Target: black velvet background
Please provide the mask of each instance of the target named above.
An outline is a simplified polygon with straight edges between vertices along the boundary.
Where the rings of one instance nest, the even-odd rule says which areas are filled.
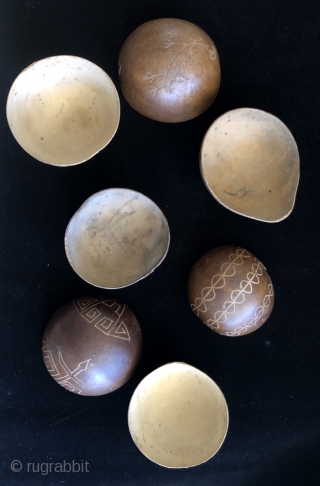
[[[0,199],[1,203],[0,280],[1,327],[0,362],[0,485],[142,486],[315,486],[320,484],[319,344],[320,292],[319,203],[319,0],[186,0],[116,0],[0,0]],[[206,113],[192,121],[174,125],[157,123],[136,113],[120,94],[122,114],[119,129],[110,145],[86,164],[68,168],[57,168],[41,164],[24,152],[11,135],[5,116],[6,96],[15,77],[29,64],[46,56],[71,53],[93,61],[109,74],[120,92],[117,70],[118,53],[126,37],[141,23],[161,16],[186,19],[202,27],[214,40],[221,59],[222,83],[218,98]],[[102,291],[104,295],[121,299],[134,311],[143,330],[144,354],[135,375],[126,385],[112,394],[94,398],[77,396],[57,385],[44,368],[41,352],[42,332],[53,313],[69,299],[97,291],[79,278],[69,266],[64,252],[63,237],[68,221],[84,200],[94,193],[108,187],[127,187],[140,191],[155,201],[167,216],[171,231],[171,245],[167,258],[153,274],[137,284],[118,291]],[[260,108],[277,116],[289,127],[297,142],[301,158],[301,178],[294,211],[283,223],[267,224],[236,215],[218,204],[210,195],[200,177],[198,161],[201,141],[209,125],[223,112],[238,107]],[[227,439],[218,454],[206,464],[186,470],[167,470],[152,463],[137,450],[127,428],[127,409],[132,392],[143,377],[157,367],[174,360],[182,360],[208,373],[220,386],[229,405],[230,423]],[[228,339],[210,331],[190,312],[186,292],[187,277],[193,264],[206,251],[221,244],[235,244],[251,250],[267,267],[275,287],[275,308],[268,322],[259,330],[243,338]],[[89,473],[53,473],[46,475],[26,472],[26,464],[64,461],[89,462]],[[23,471],[14,474],[9,467],[13,459],[22,461]]]

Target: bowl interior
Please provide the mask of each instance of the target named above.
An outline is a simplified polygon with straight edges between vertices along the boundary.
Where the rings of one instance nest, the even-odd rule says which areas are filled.
[[[143,379],[134,392],[129,406],[128,419],[130,432],[134,441],[143,454],[153,461],[160,465],[173,468],[191,467],[204,462],[214,455],[223,443],[228,427],[228,412],[225,399],[221,391],[211,378],[199,370],[189,365],[182,363],[170,363],[156,370]]]
[[[54,165],[63,166],[78,164],[90,158],[108,144],[113,137],[117,129],[120,115],[120,106],[117,91],[111,79],[101,68],[89,61],[78,57],[70,56],[59,56],[44,59],[33,64],[20,73],[12,85],[7,102],[7,116],[9,125],[14,136],[18,142],[30,155],[43,162]]]
[[[225,113],[212,124],[205,136],[201,151],[201,170],[204,181],[212,195],[223,205],[237,213],[256,219],[269,222],[280,221],[289,215],[294,205],[299,177],[299,155],[295,141],[290,131],[278,118],[261,110],[242,108]]]
[[[118,288],[127,286],[146,276],[156,268],[164,258],[168,249],[170,236],[168,224],[163,214],[156,204],[144,195],[128,189],[109,189],[93,195],[83,204],[71,220],[66,231],[65,246],[68,258],[72,266],[79,276],[88,282],[96,286],[106,288]]]

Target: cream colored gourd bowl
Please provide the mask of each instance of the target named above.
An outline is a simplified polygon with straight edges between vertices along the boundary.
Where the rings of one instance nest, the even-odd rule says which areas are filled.
[[[147,276],[162,262],[166,255],[169,247],[170,237],[169,227],[165,216],[156,204],[146,196],[133,190],[117,188],[112,188],[96,193],[86,200],[70,221],[65,234],[65,248],[68,259],[75,272],[86,281],[95,286],[105,288],[119,288],[128,286]]]
[[[112,139],[118,127],[120,115],[120,104],[117,91],[111,79],[100,67],[85,59],[73,56],[57,56],[43,59],[29,66],[18,75],[9,92],[7,103],[7,117],[10,128],[14,136],[23,149],[39,161],[56,166],[70,166],[84,162],[92,157],[106,146]]]
[[[277,222],[282,220],[290,214],[294,206],[300,173],[298,149],[294,139],[288,128],[277,118],[271,114],[258,109],[240,108],[228,112],[219,117],[209,128],[204,138],[201,149],[200,161],[201,173],[206,186],[215,199],[228,209],[247,217],[267,222]]]
[[[225,399],[220,389],[210,377],[201,371],[185,363],[174,362],[165,365],[157,369],[144,378],[135,390],[129,406],[128,417],[129,429],[134,442],[141,452],[148,458],[159,465],[170,468],[185,468],[198,465],[210,459],[220,448],[225,438],[228,427],[228,411]]]

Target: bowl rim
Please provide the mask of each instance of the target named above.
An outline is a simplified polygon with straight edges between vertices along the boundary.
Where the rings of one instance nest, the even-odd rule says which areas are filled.
[[[164,467],[168,469],[190,469],[188,468],[199,466],[207,462],[213,458],[218,452],[221,448],[225,441],[228,432],[230,420],[229,413],[228,405],[224,395],[221,389],[213,379],[209,375],[198,368],[182,361],[172,361],[158,367],[153,370],[144,377],[139,383],[136,387],[131,397],[128,408],[127,417],[129,431],[132,439],[137,448],[146,458],[159,466]],[[226,419],[226,425],[224,435],[219,446],[216,450],[211,456],[204,460],[196,464],[188,466],[169,466],[161,464],[152,459],[143,452],[137,445],[132,435],[130,427],[129,418],[130,410],[132,402],[137,391],[141,384],[155,372],[163,368],[172,366],[173,365],[180,365],[191,368],[204,375],[215,385],[221,394],[225,404]]]
[[[33,62],[23,69],[15,78],[10,88],[9,92],[7,96],[6,105],[6,114],[7,122],[9,126],[11,133],[18,144],[27,154],[36,160],[47,165],[55,167],[72,167],[83,163],[91,159],[101,151],[108,146],[113,139],[119,127],[121,114],[121,107],[119,94],[114,82],[108,74],[101,67],[89,60],[85,58],[78,56],[66,54],[64,55],[49,56]],[[100,70],[109,80],[114,89],[115,97],[117,104],[117,123],[114,131],[111,137],[107,143],[96,151],[90,156],[78,162],[70,164],[56,164],[43,160],[40,158],[36,157],[23,147],[16,137],[12,131],[8,116],[9,110],[9,103],[12,97],[12,93],[14,86],[16,82],[25,71],[27,71],[37,64],[45,61],[54,60],[59,58],[63,58],[78,59],[94,66]]]
[[[164,214],[158,205],[151,199],[147,196],[140,192],[133,189],[117,187],[111,187],[113,188],[104,189],[93,194],[87,198],[73,215],[70,220],[65,231],[64,239],[64,243],[65,251],[69,263],[77,275],[83,280],[89,284],[95,287],[103,289],[108,289],[112,290],[125,288],[130,286],[149,276],[151,274],[159,267],[166,257],[168,253],[170,245],[170,228],[167,220]],[[104,193],[108,191],[118,191],[116,190],[134,192],[132,193],[138,194],[149,201],[157,207],[160,212],[167,227],[167,235],[168,233],[166,249],[159,262],[147,273],[142,276],[136,280],[126,285],[118,286],[114,287],[102,286],[94,284],[80,275],[73,265],[72,260],[70,254],[68,250],[68,231],[71,224],[74,218],[88,202],[92,198],[100,194]]]
[[[282,120],[281,120],[276,116],[267,111],[256,108],[245,107],[235,108],[236,109],[229,110],[219,116],[214,120],[206,131],[201,143],[199,158],[200,171],[202,179],[206,187],[209,192],[214,198],[218,202],[224,207],[229,210],[241,216],[249,218],[254,220],[263,222],[268,223],[276,223],[284,220],[290,215],[294,208],[299,184],[300,176],[300,156],[297,144],[294,137],[292,133]],[[299,169],[297,182],[291,207],[287,213],[286,213],[280,218],[269,220],[263,219],[245,214],[229,207],[225,203],[221,201],[211,188],[208,183],[203,173],[202,158],[203,146],[206,138],[213,125],[221,118],[230,113],[237,111],[241,111],[244,110],[252,110],[256,112],[261,112],[266,114],[275,119],[282,124],[291,135],[298,157],[298,169]]]

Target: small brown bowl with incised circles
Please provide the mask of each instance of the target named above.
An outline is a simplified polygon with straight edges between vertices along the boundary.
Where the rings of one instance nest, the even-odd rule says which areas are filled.
[[[7,117],[10,128],[17,141],[31,156],[44,163],[61,167],[74,165],[84,162],[92,157],[106,146],[112,139],[117,130],[120,116],[120,104],[117,91],[111,79],[100,67],[85,59],[73,56],[56,56],[43,59],[34,63],[21,72],[14,82],[9,93],[7,103]]]
[[[119,73],[122,92],[130,105],[141,114],[157,121],[170,123],[186,121],[196,117],[208,109],[216,97],[220,86],[220,67],[218,53],[213,41],[201,28],[185,20],[169,18],[162,18],[145,23],[136,29],[127,39],[121,49],[119,57]]]
[[[215,199],[227,208],[241,215],[267,222],[277,222],[282,220],[290,214],[294,206],[299,179],[299,156],[297,146],[291,133],[285,125],[276,117],[261,110],[248,108],[243,108],[230,111],[222,115],[211,125],[204,138],[201,149],[200,160],[201,173],[206,186]]]
[[[140,327],[136,318],[129,308],[119,301],[101,296],[85,296],[73,300],[59,309],[49,322],[44,333],[42,345],[43,358],[48,371],[58,384],[70,391],[82,395],[93,396],[107,394],[121,387],[132,375],[139,361],[142,348],[142,336]]]
[[[159,465],[169,468],[186,468],[198,465],[207,461],[217,453],[225,439],[228,427],[228,410],[225,398],[220,389],[210,377],[198,369],[185,363],[176,362],[165,365],[157,369],[144,378],[135,390],[129,405],[128,416],[129,430],[133,440],[140,451],[149,459]]]
[[[72,267],[79,276],[92,285],[103,288],[116,288],[125,287],[134,283],[150,274],[162,262],[166,255],[169,247],[170,237],[169,226],[163,213],[154,202],[142,194],[128,189],[112,188],[96,193],[86,200],[70,221],[65,234],[65,248],[68,259]]]
[[[270,315],[274,304],[274,292],[271,280],[263,264],[247,250],[234,246],[220,246],[207,252],[196,262],[190,274],[188,284],[188,297],[191,308],[197,317],[211,329],[220,334],[232,337],[251,333],[263,325]]]

